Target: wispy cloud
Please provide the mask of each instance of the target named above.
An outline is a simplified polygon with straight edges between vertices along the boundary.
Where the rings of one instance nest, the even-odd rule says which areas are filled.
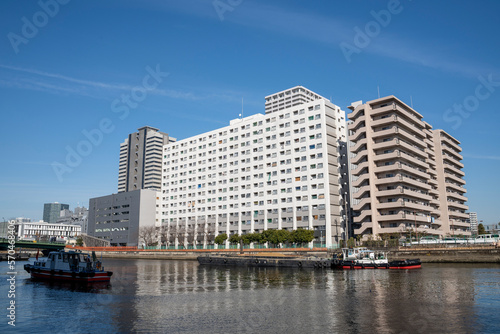
[[[223,24],[235,24],[295,37],[323,44],[331,48],[333,52],[341,52],[339,46],[341,42],[352,43],[355,33],[353,29],[357,26],[362,26],[368,22],[348,20],[342,17],[329,16],[308,12],[296,12],[284,6],[278,6],[260,2],[248,2],[243,3],[232,11],[226,13]],[[379,56],[469,78],[476,79],[479,74],[498,73],[500,70],[496,67],[480,63],[474,60],[458,59],[456,54],[451,55],[437,50],[435,45],[431,45],[421,41],[409,40],[407,36],[402,37],[387,30],[375,39],[367,48],[363,49],[363,53]],[[180,11],[186,14],[219,20],[213,7],[190,4],[184,2],[173,4],[155,4],[164,10],[173,10]],[[405,10],[399,15],[404,18]]]
[[[28,90],[32,90],[55,94],[71,94],[99,99],[115,99],[119,93],[130,92],[136,85],[112,83],[80,79],[56,73],[52,73],[28,68],[0,64],[0,69],[7,70],[7,75],[0,79],[0,86]],[[180,89],[158,88],[149,91],[148,94],[176,99],[193,101],[202,100],[215,100],[235,103],[241,100],[241,96],[246,95],[240,92],[212,87],[205,87],[197,89],[198,92]],[[137,82],[142,83],[142,78]],[[8,76],[8,81],[4,78]]]

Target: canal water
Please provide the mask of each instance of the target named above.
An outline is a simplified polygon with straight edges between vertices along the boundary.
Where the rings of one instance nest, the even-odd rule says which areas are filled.
[[[0,262],[2,316],[0,333],[251,333],[500,333],[500,265],[474,264],[424,264],[422,269],[406,271],[367,270],[347,271],[263,268],[229,268],[201,266],[192,261],[138,260],[104,259],[105,269],[115,272],[110,285],[102,284],[89,288],[60,284],[51,284],[32,281],[22,267],[25,262],[18,262],[15,286],[15,298],[8,298],[9,284],[5,284],[8,270],[6,262]],[[15,299],[15,327],[8,325],[8,302]]]

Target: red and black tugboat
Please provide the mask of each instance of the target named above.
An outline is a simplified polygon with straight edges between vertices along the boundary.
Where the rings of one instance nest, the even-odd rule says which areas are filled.
[[[37,261],[38,259],[32,264],[25,264],[24,269],[31,274],[31,278],[53,281],[61,281],[87,283],[96,282],[109,282],[113,273],[109,271],[105,271],[100,261],[97,260],[94,251],[92,257],[87,253],[72,251],[67,251],[61,250],[50,252],[46,260]]]
[[[332,265],[333,269],[345,269],[343,270],[352,269],[416,269],[421,268],[421,263],[420,259],[398,260],[388,261],[386,252],[370,250],[364,247],[360,247],[356,248],[342,248],[342,257],[337,256],[333,258]]]

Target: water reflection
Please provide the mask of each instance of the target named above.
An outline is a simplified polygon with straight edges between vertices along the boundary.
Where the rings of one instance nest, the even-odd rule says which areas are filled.
[[[110,286],[85,289],[31,281],[26,274],[20,274],[18,289],[19,328],[29,332],[35,331],[42,326],[49,326],[53,332],[104,333],[152,332],[206,333],[233,332],[275,332],[302,333],[306,332],[393,333],[410,333],[451,332],[455,333],[494,332],[499,319],[498,310],[500,306],[500,265],[445,265],[427,264],[421,270],[407,271],[368,270],[346,271],[262,268],[235,268],[200,266],[194,261],[116,260],[107,259],[105,263],[108,269],[114,272]],[[68,312],[73,321],[67,322]]]

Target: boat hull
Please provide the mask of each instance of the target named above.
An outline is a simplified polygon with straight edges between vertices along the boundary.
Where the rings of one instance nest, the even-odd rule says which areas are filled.
[[[32,265],[25,265],[24,268],[31,276],[31,278],[52,281],[56,281],[77,282],[81,283],[104,282],[109,282],[113,272],[103,271],[77,272],[64,270],[50,270],[42,268],[38,268]]]
[[[411,259],[409,260],[400,260],[390,261],[386,263],[379,263],[381,264],[373,263],[364,263],[357,261],[335,260],[333,261],[332,266],[335,269],[349,270],[360,269],[392,269],[396,270],[417,269],[421,268],[421,263],[420,259]]]
[[[332,260],[321,258],[316,259],[306,258],[269,257],[247,256],[238,257],[236,256],[201,256],[197,258],[199,263],[202,265],[227,266],[265,267],[273,267],[296,268],[331,268],[332,264]]]

